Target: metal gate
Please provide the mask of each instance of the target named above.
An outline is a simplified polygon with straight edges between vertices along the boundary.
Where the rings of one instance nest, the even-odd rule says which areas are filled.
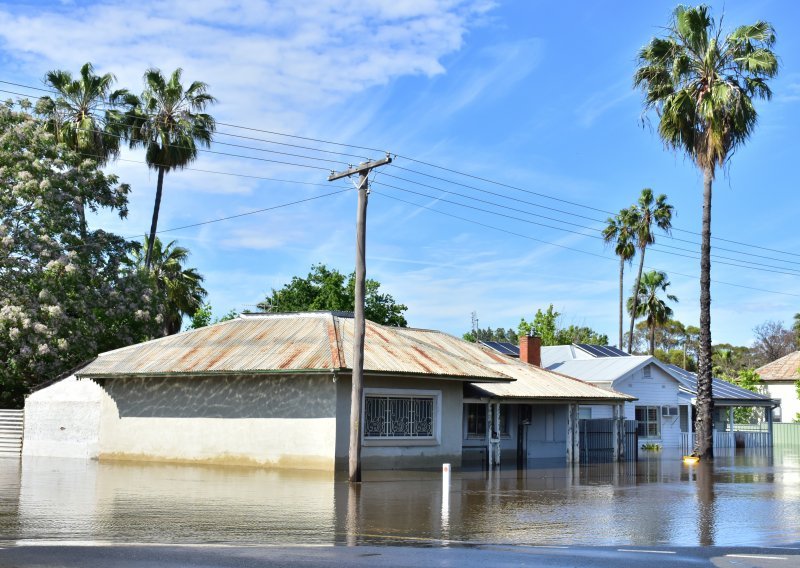
[[[579,424],[579,446],[581,463],[588,463],[609,462],[613,460],[614,432],[614,419],[580,419]],[[622,420],[623,430],[623,461],[636,461],[638,457],[638,445],[637,422],[633,420]]]

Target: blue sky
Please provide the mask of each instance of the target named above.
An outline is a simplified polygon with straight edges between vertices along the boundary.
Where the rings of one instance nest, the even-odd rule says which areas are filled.
[[[641,95],[630,86],[637,50],[667,24],[674,2],[491,2],[487,0],[365,1],[199,1],[190,3],[141,1],[132,9],[130,2],[0,2],[0,79],[39,87],[48,69],[77,70],[86,60],[118,77],[118,85],[140,92],[142,71],[153,65],[167,72],[182,66],[186,80],[204,80],[219,101],[212,111],[219,122],[382,149],[504,184],[493,184],[397,157],[393,166],[383,168],[374,181],[368,216],[367,273],[408,307],[409,324],[459,334],[470,328],[470,313],[476,310],[482,327],[513,327],[552,302],[567,324],[588,325],[616,339],[618,263],[598,238],[544,227],[535,222],[593,235],[608,215],[633,202],[644,186],[667,194],[677,213],[674,236],[691,243],[660,237],[657,242],[698,251],[700,219],[702,177],[687,158],[665,150],[652,129],[641,124]],[[772,102],[759,104],[760,123],[751,141],[735,155],[715,186],[712,227],[716,255],[785,269],[800,270],[796,168],[800,102],[800,15],[793,1],[726,1],[724,22],[731,26],[765,18],[776,26],[781,67]],[[354,265],[355,191],[232,220],[163,234],[192,250],[191,263],[205,275],[209,298],[217,314],[254,305],[268,293],[321,261],[348,273]],[[205,152],[191,168],[317,184],[304,185],[188,170],[167,174],[159,227],[165,229],[309,198],[344,187],[326,182],[327,171]],[[714,263],[712,267],[712,335],[714,342],[751,343],[753,327],[769,319],[788,321],[800,308],[800,276]],[[382,155],[219,125],[218,141],[333,159],[332,163],[219,145],[213,150],[344,170],[349,163]],[[125,235],[141,235],[148,229],[157,177],[144,166],[140,152],[127,152],[110,168],[133,187],[130,218],[122,222],[102,213],[92,223]],[[696,325],[699,311],[699,261],[652,250],[647,253],[646,266],[667,271],[680,302],[673,306],[677,319]],[[226,132],[356,154],[349,157],[230,137]],[[443,200],[459,201],[500,215],[463,207]],[[441,190],[466,194],[484,202],[454,196]],[[716,17],[724,3],[712,2]],[[730,240],[774,250],[746,247]]]

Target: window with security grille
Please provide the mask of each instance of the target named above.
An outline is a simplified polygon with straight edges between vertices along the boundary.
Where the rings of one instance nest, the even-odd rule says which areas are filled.
[[[364,439],[387,438],[434,438],[434,396],[381,396],[369,395],[365,397],[364,418]]]
[[[643,438],[660,438],[660,410],[658,406],[635,406],[635,418],[637,421],[638,435]]]

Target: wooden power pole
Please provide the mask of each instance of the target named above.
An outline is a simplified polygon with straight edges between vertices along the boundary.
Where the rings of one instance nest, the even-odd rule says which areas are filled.
[[[365,162],[340,173],[332,172],[327,181],[333,181],[356,174],[360,176],[357,186],[358,194],[357,219],[354,316],[354,334],[351,401],[349,457],[349,482],[361,482],[361,446],[364,348],[365,328],[364,306],[365,302],[365,281],[366,271],[365,258],[366,236],[366,218],[369,189],[368,176],[372,169],[391,163],[392,158],[388,155],[381,160]]]

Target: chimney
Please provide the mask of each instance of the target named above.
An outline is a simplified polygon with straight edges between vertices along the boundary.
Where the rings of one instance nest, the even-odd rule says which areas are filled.
[[[541,366],[541,338],[537,336],[520,336],[520,360],[529,364],[537,366]]]

